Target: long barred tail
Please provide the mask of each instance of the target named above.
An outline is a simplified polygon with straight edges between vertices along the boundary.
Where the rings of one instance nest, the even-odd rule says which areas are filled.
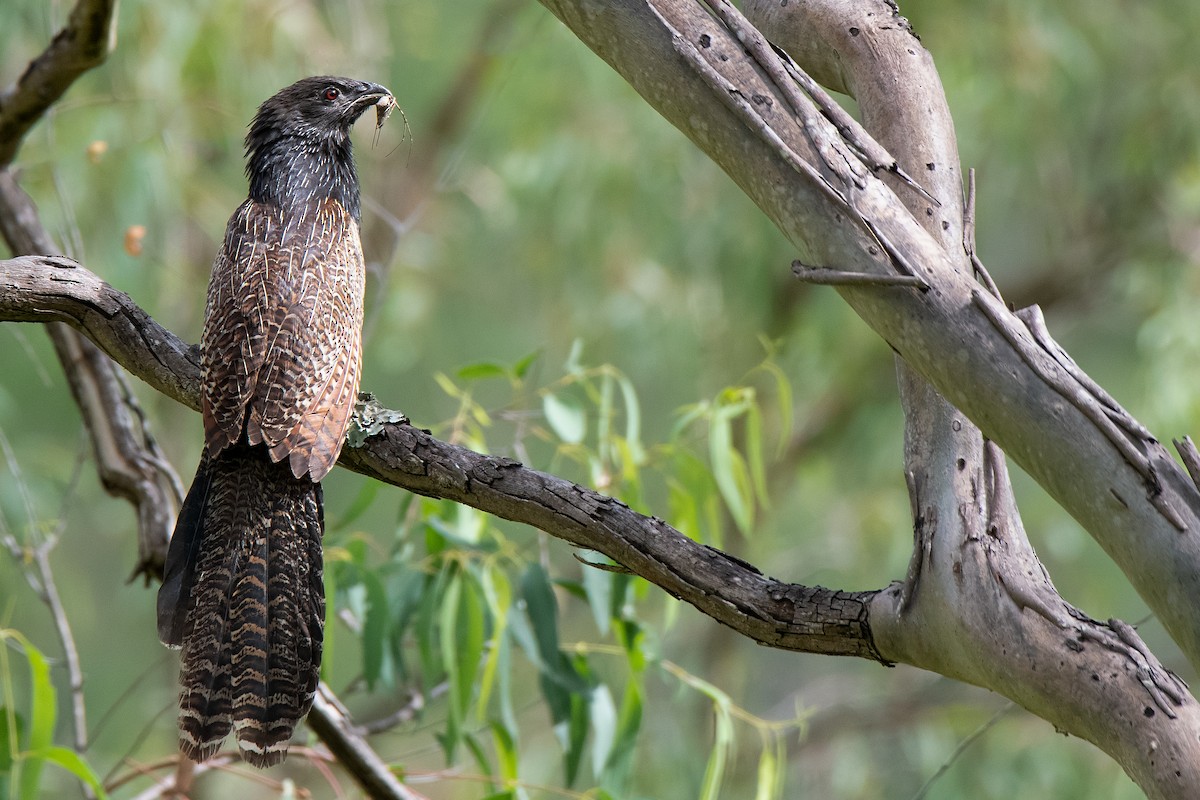
[[[321,541],[324,528],[321,485],[292,475],[288,462],[272,463],[264,446],[228,448],[213,459],[205,452],[181,511],[167,557],[166,577],[158,595],[158,633],[165,645],[181,648],[180,749],[196,762],[212,756],[232,729],[245,760],[262,768],[283,760],[294,729],[310,708],[319,678],[324,618]]]

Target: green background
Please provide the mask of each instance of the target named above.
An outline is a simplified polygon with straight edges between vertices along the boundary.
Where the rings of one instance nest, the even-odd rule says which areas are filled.
[[[369,276],[363,387],[440,436],[487,448],[585,483],[597,480],[593,461],[549,435],[539,389],[558,385],[576,341],[584,364],[615,368],[637,392],[646,460],[638,504],[673,522],[669,482],[710,457],[705,429],[676,430],[684,409],[734,386],[753,386],[761,408],[769,506],[757,509],[752,537],[742,534],[719,502],[708,504],[716,523],[696,531],[782,580],[852,589],[878,588],[904,576],[912,537],[900,465],[901,428],[891,353],[829,290],[796,285],[790,274],[791,248],[734,185],[536,2],[218,2],[189,4],[122,3],[117,48],[105,65],[81,79],[30,136],[17,160],[21,178],[62,247],[190,342],[199,338],[207,273],[229,214],[246,195],[240,139],[258,103],[299,76],[342,73],[389,85],[406,113],[411,140],[398,114],[377,136],[366,122],[356,132]],[[1193,57],[1200,5],[1182,0],[1150,3],[914,0],[902,6],[941,69],[965,165],[979,171],[978,249],[1010,303],[1042,305],[1054,334],[1080,364],[1163,440],[1196,431],[1200,420],[1200,327],[1194,323],[1200,248],[1200,72]],[[1017,709],[1003,715],[955,760],[955,749],[1007,705],[1005,699],[914,669],[766,650],[644,586],[636,602],[653,654],[724,690],[737,706],[764,720],[800,720],[786,731],[786,798],[911,798],[947,762],[927,797],[1135,798],[1141,794],[1106,756]],[[45,336],[35,325],[0,326],[0,508],[6,528],[26,543],[61,527],[53,564],[84,666],[92,745],[86,756],[100,774],[172,755],[176,657],[156,642],[153,590],[125,580],[135,556],[133,512],[98,486],[79,419]],[[628,797],[699,797],[716,735],[711,700],[664,670],[649,670]],[[1094,617],[1143,621],[1147,609],[1087,535],[1026,478],[1016,475],[1026,528],[1062,595]],[[447,714],[445,697],[430,699],[423,717],[376,741],[382,755],[406,767],[415,788],[432,798],[486,797],[475,763],[461,754],[449,769],[436,739]],[[514,654],[511,691],[521,733],[521,775],[528,797],[582,796],[592,779],[586,772],[570,794],[563,787],[560,753],[532,671]],[[0,80],[11,83],[64,20],[68,4],[10,0],[0,5]],[[393,557],[405,493],[383,486],[354,521],[330,532],[332,546],[360,543],[368,567]],[[0,557],[0,627],[17,627],[52,658],[60,655],[51,620],[10,557]],[[187,483],[203,439],[199,416],[136,384],[159,443]],[[394,709],[404,679],[363,692],[354,633],[343,628],[326,675],[364,718]],[[738,721],[721,797],[752,798],[762,743],[756,726]],[[544,560],[554,578],[581,579],[569,546],[506,523],[495,528],[529,561]],[[579,597],[559,593],[562,643],[611,644]],[[356,507],[367,480],[338,470],[326,482],[327,513],[336,523]],[[521,387],[457,372],[476,363],[512,365],[537,352]],[[1189,681],[1196,677],[1153,619],[1140,628],[1157,655]],[[197,796],[271,796],[277,791],[236,776],[205,783]],[[465,420],[435,375],[442,373],[491,413],[487,427]],[[312,769],[293,757],[289,774],[320,797],[333,795]],[[769,351],[792,388],[781,412],[778,384],[759,369]],[[141,255],[126,253],[125,234],[135,224],[146,228]],[[46,773],[47,796],[78,789],[59,773]],[[454,92],[465,64],[482,56],[464,91]],[[68,744],[65,695],[60,698],[60,744]],[[64,688],[65,672],[56,660],[51,675]],[[115,793],[132,797],[144,780]]]

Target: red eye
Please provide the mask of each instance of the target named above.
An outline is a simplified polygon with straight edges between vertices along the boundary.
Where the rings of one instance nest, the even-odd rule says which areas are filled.
[[[332,86],[326,88],[323,93],[324,99],[331,102],[336,100],[340,95],[340,90]]]

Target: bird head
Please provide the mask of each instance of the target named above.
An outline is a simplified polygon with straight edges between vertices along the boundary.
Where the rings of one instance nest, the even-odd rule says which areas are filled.
[[[316,76],[303,79],[281,90],[261,105],[246,137],[247,150],[251,152],[274,141],[296,138],[342,144],[348,141],[350,128],[363,113],[377,104],[389,108],[396,103],[391,92],[381,85],[342,77]]]

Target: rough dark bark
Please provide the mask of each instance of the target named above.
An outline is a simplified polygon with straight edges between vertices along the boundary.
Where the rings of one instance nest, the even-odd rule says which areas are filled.
[[[694,542],[659,519],[638,514],[620,502],[570,482],[525,467],[509,459],[486,456],[437,439],[407,424],[384,424],[359,447],[345,447],[338,464],[419,494],[459,501],[505,519],[529,524],[570,542],[602,553],[754,640],[781,648],[884,660],[873,647],[865,611],[875,592],[842,592],[779,582],[760,573],[756,568],[718,550]],[[199,368],[188,347],[146,315],[128,298],[74,262],[60,258],[26,257],[0,262],[0,320],[68,322],[103,345],[106,352],[150,385],[193,409],[198,407]]]

